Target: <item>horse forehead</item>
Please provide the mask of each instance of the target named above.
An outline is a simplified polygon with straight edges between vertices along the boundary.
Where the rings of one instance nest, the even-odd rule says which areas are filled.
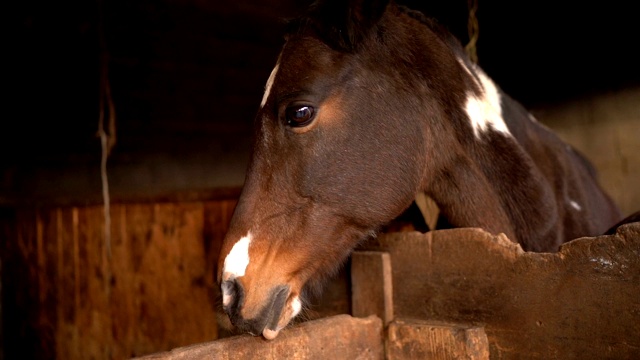
[[[269,77],[265,86],[265,90],[263,96],[260,107],[263,108],[266,103],[270,95],[271,89],[273,85],[276,75],[278,71],[280,59],[279,58],[276,64],[271,72]]]
[[[283,79],[292,82],[298,82],[312,79],[314,73],[327,75],[336,67],[337,63],[336,59],[340,54],[332,49],[322,41],[314,37],[304,36],[306,37],[298,37],[288,40],[283,47],[280,56],[280,63],[281,70],[279,76]]]

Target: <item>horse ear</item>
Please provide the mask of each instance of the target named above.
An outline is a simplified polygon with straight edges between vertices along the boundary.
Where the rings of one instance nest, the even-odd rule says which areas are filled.
[[[311,8],[311,14],[314,19],[323,29],[326,35],[333,39],[337,46],[347,50],[354,50],[358,45],[372,30],[376,26],[391,0],[320,0],[313,4]]]
[[[362,30],[368,31],[371,27],[375,26],[382,16],[390,0],[351,0],[347,2],[349,7],[349,17],[348,21],[350,21],[351,25]]]

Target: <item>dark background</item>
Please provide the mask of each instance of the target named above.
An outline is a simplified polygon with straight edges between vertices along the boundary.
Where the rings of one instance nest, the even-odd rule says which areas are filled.
[[[241,186],[249,149],[252,121],[262,96],[263,87],[282,43],[283,21],[302,12],[309,1],[295,0],[257,1],[253,0],[217,1],[122,0],[57,2],[37,0],[13,2],[5,14],[9,28],[4,56],[9,65],[5,68],[5,108],[0,135],[0,205],[91,203],[100,201],[100,143],[96,135],[99,114],[100,40],[102,32],[108,56],[108,71],[117,117],[117,143],[108,161],[112,195],[114,200],[136,200],[186,192],[205,193],[213,189],[232,189]],[[599,2],[540,1],[480,1],[478,13],[480,36],[477,46],[480,65],[505,91],[529,108],[547,106],[640,84],[636,52],[638,32],[636,12],[630,10],[631,2],[603,1]],[[433,15],[465,44],[467,40],[468,9],[466,0],[430,2],[408,0],[399,2]]]

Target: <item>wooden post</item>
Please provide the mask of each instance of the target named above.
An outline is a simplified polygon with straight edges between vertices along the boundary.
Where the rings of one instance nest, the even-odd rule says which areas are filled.
[[[387,360],[414,359],[465,359],[472,360],[489,359],[489,344],[486,333],[482,327],[472,327],[456,324],[442,324],[428,321],[401,319],[397,319],[389,324],[387,344]]]
[[[365,317],[371,315],[376,315],[382,319],[385,326],[389,324],[393,319],[393,300],[392,281],[391,262],[389,254],[385,252],[361,251],[355,251],[352,256],[351,270],[352,288],[352,310],[353,316],[360,317]]]

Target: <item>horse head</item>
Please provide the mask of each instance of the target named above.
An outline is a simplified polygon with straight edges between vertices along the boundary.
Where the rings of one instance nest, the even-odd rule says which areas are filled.
[[[263,99],[255,121],[255,141],[244,187],[222,247],[218,273],[223,295],[223,306],[235,327],[271,339],[300,312],[305,292],[317,287],[341,265],[357,243],[371,234],[376,228],[397,216],[410,204],[421,185],[424,169],[416,164],[423,164],[424,134],[418,122],[408,119],[414,96],[390,61],[376,34],[378,23],[385,21],[387,3],[379,1],[338,2],[314,6],[310,16],[299,20],[293,25],[266,85]]]

